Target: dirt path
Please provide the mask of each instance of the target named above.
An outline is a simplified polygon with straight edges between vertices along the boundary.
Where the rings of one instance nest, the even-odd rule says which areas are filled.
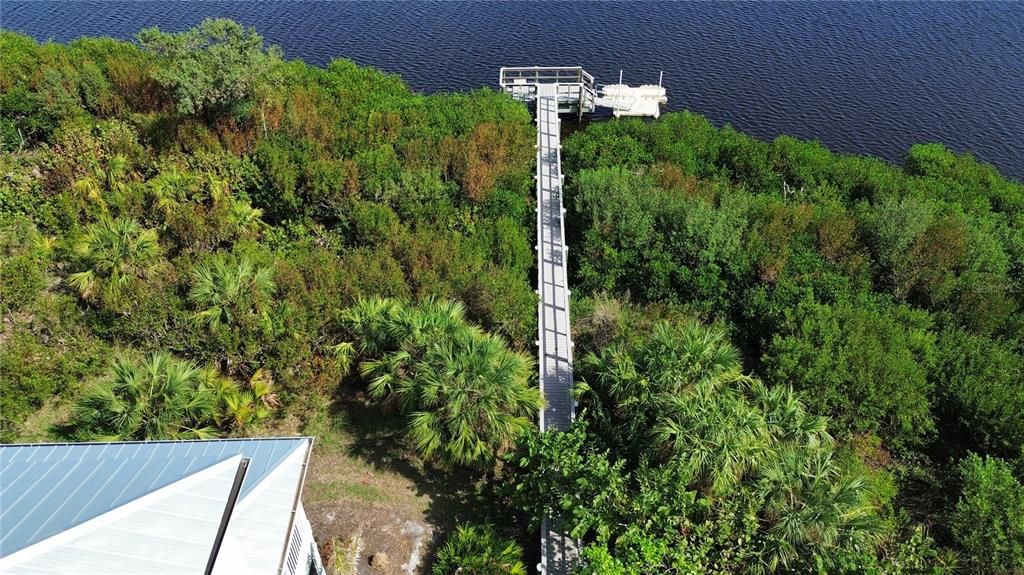
[[[357,575],[413,575],[427,572],[424,557],[438,529],[426,519],[431,500],[429,496],[418,494],[415,482],[399,474],[376,466],[350,454],[352,442],[342,439],[333,445],[323,445],[315,450],[306,482],[304,504],[316,537],[336,573]]]
[[[446,472],[424,467],[404,440],[406,423],[403,417],[380,412],[359,396],[350,396],[335,402],[329,416],[307,426],[304,432],[317,437],[303,496],[304,505],[330,575],[427,575],[435,547],[458,522],[478,520],[483,511],[474,493],[477,478],[464,472]]]

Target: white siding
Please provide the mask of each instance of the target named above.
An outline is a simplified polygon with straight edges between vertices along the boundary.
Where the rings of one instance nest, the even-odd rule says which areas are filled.
[[[315,564],[317,572],[323,574],[325,570],[322,563],[309,521],[303,507],[300,503],[295,521],[296,530],[293,532],[297,534],[299,555],[297,563],[298,568],[294,575],[306,575],[306,568],[311,561]],[[292,575],[286,565],[282,575]]]

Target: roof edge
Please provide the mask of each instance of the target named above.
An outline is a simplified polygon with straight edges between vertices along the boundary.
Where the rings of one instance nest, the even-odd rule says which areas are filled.
[[[302,496],[312,454],[315,440],[310,438],[304,458],[297,487],[291,508],[285,541],[277,571],[278,574],[283,573],[284,563],[286,559],[298,509],[302,504]]]
[[[78,442],[43,442],[21,443],[10,443],[0,444],[0,448],[11,447],[42,447],[106,445],[153,444],[211,443],[219,442],[254,441],[289,440],[307,439],[312,443],[315,438],[314,436],[277,436],[273,437],[244,437],[200,439],[166,440],[145,440]]]
[[[220,461],[211,464],[167,485],[134,498],[93,517],[17,549],[0,558],[0,571],[24,561],[28,558],[33,557],[49,548],[62,542],[71,541],[83,533],[100,525],[116,521],[149,502],[156,501],[181,493],[186,493],[193,485],[221,468],[237,468],[242,458],[241,454],[235,454]]]

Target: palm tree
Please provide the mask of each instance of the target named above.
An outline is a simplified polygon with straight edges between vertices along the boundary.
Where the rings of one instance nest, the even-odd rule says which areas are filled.
[[[417,410],[410,414],[409,435],[421,453],[427,457],[437,454],[448,464],[488,466],[523,433],[533,425],[533,419],[543,404],[539,389],[528,384],[532,370],[532,360],[523,354],[510,351],[501,339],[474,329],[464,329],[449,340],[441,342],[430,349],[411,377],[400,380],[394,392],[402,407],[417,406]]]
[[[260,219],[263,213],[261,209],[253,207],[246,199],[234,197],[231,193],[229,182],[211,175],[207,181],[207,186],[209,197],[212,202],[210,213],[216,215],[218,225],[226,223],[231,233],[242,235],[252,235],[259,231],[263,224]]]
[[[263,223],[261,219],[263,213],[262,209],[254,207],[246,200],[235,198],[228,198],[229,205],[226,220],[231,229],[240,235],[245,236],[251,236],[256,234],[263,227]]]
[[[273,390],[273,381],[269,371],[262,369],[258,369],[249,380],[248,388],[243,390],[232,380],[225,378],[218,378],[224,382],[219,385],[216,394],[220,401],[222,414],[218,421],[221,428],[230,431],[241,431],[266,419],[279,404],[277,395]]]
[[[693,400],[708,395],[714,395],[720,389],[744,383],[746,379],[740,373],[739,353],[728,341],[721,330],[706,327],[693,320],[674,324],[663,322],[654,327],[649,338],[637,345],[618,344],[607,347],[598,354],[590,353],[580,361],[583,378],[580,387],[584,407],[599,426],[598,431],[610,439],[613,444],[630,446],[629,451],[638,456],[653,439],[665,443],[679,432],[672,430],[673,420],[667,414],[678,411],[685,405],[695,409],[698,405]]]
[[[357,305],[355,314],[347,317],[367,319],[371,321],[357,324],[371,330],[360,340],[361,348],[381,351],[386,348],[390,351],[377,359],[367,360],[360,365],[360,374],[369,381],[368,391],[373,398],[380,400],[392,397],[396,384],[412,372],[414,363],[421,360],[428,349],[439,342],[448,340],[461,330],[467,329],[464,306],[458,302],[429,298],[415,306],[389,305],[373,300],[362,306]],[[419,403],[405,396],[403,405],[406,411]],[[402,397],[394,396],[401,401]]]
[[[514,540],[500,537],[491,525],[460,525],[438,553],[432,569],[433,575],[526,575],[526,569],[522,562],[522,551]]]
[[[84,299],[92,301],[99,299],[116,309],[123,309],[124,298],[139,281],[149,275],[158,261],[160,250],[156,230],[142,228],[136,221],[124,218],[111,219],[106,217],[88,226],[76,246],[76,250],[89,269],[68,275],[68,281]]]
[[[358,354],[370,357],[374,357],[397,348],[397,343],[392,337],[393,330],[391,326],[397,313],[402,306],[394,300],[375,296],[359,299],[355,304],[342,312],[342,321],[352,340],[352,346]]]
[[[104,196],[104,191],[109,192],[114,200],[119,200],[128,192],[129,188],[127,181],[131,166],[127,157],[116,153],[108,159],[106,170],[98,161],[91,161],[91,173],[76,181],[72,186],[72,191],[84,199],[97,205],[105,212],[108,203]]]
[[[140,363],[122,356],[116,359],[111,377],[83,396],[74,406],[71,419],[63,428],[62,433],[77,441],[99,440],[104,441],[205,438],[217,436],[215,421],[218,415],[216,393],[208,384],[209,376],[193,364],[177,359],[165,353],[154,353]]]
[[[193,285],[188,296],[189,300],[200,309],[195,314],[196,319],[214,329],[235,323],[241,316],[261,313],[276,289],[271,268],[254,264],[247,256],[236,257],[218,254],[209,265],[199,264],[193,272]]]
[[[119,198],[125,194],[130,189],[126,180],[129,175],[131,164],[126,156],[119,154],[115,154],[109,158],[105,175],[105,184],[108,190],[113,193],[115,198]]]
[[[106,209],[106,204],[103,198],[103,190],[100,181],[96,178],[92,176],[86,176],[72,183],[72,191],[80,197],[94,204],[101,206],[101,209]]]
[[[862,476],[844,471],[834,460],[831,449],[808,449],[803,446],[791,445],[778,450],[765,467],[758,485],[765,502],[760,515],[766,526],[763,538],[763,572],[820,570],[821,565],[828,567],[835,554],[828,551],[838,548],[855,549],[872,549],[880,540],[882,529],[875,510],[868,500],[868,483]]]
[[[503,340],[485,333],[465,320],[465,308],[458,302],[429,299],[411,307],[390,299],[368,298],[358,302],[343,313],[343,320],[352,343],[337,346],[338,354],[346,361],[356,354],[363,358],[359,365],[360,373],[367,382],[370,398],[394,405],[409,416],[408,436],[425,457],[436,456],[446,464],[485,466],[494,462],[496,456],[532,425],[533,418],[542,405],[540,391],[530,385],[532,359],[511,351]]]
[[[649,342],[640,349],[639,360],[646,372],[654,375],[658,383],[658,390],[662,393],[675,394],[701,381],[712,381],[724,374],[737,373],[741,366],[739,352],[728,340],[724,330],[705,326],[694,320],[675,323],[661,322],[655,326]]]
[[[717,386],[711,382],[701,382],[687,394],[671,400],[663,410],[653,433],[657,443],[667,454],[669,459],[679,464],[694,487],[710,496],[723,496],[731,492],[744,480],[757,470],[767,455],[772,444],[772,439],[762,414],[736,395],[732,388]],[[741,385],[745,377],[736,373],[731,385]]]
[[[834,440],[827,430],[828,418],[807,413],[806,409],[796,396],[792,388],[785,386],[769,387],[755,379],[750,379],[750,384],[746,389],[754,404],[764,413],[767,426],[774,442],[813,448],[820,447],[830,447],[834,445]]]
[[[769,387],[756,378],[742,374],[738,354],[719,330],[688,322],[680,326],[658,325],[648,338],[630,346],[616,345],[586,357],[581,365],[586,378],[585,407],[614,445],[627,445],[638,434],[645,440],[631,445],[638,466],[653,465],[679,475],[678,483],[700,494],[711,517],[717,512],[734,513],[722,500],[742,501],[740,514],[756,516],[759,527],[749,545],[757,554],[747,565],[750,572],[759,573],[833,571],[838,549],[871,553],[880,540],[877,513],[870,502],[866,480],[834,460],[834,441],[827,431],[827,419],[807,412],[790,387]]]
[[[150,191],[153,197],[153,203],[166,217],[170,216],[180,203],[185,200],[187,194],[194,186],[194,181],[187,173],[183,172],[172,166],[147,182]]]

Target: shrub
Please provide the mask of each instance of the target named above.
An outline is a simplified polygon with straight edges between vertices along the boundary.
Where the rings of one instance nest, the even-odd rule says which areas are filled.
[[[962,432],[968,435],[972,444],[995,454],[1014,457],[1024,442],[1024,358],[1008,343],[956,330],[950,330],[942,333],[939,342],[938,365],[934,372],[936,387],[942,401],[943,412],[960,423]]]
[[[52,240],[41,235],[30,221],[20,218],[0,227],[0,296],[0,311],[5,312],[19,309],[31,303],[47,284],[46,271],[52,248]]]
[[[266,83],[280,57],[280,50],[274,47],[265,51],[263,39],[253,28],[245,29],[237,23],[226,19],[205,19],[196,27],[181,33],[165,33],[154,27],[139,32],[137,39],[143,48],[162,59],[162,66],[157,69],[155,78],[173,93],[178,112],[182,114],[197,114],[209,111],[217,112],[234,106],[252,97],[261,84]]]
[[[932,388],[928,375],[934,355],[934,337],[929,333],[930,319],[927,314],[904,307],[868,300],[830,305],[804,303],[789,315],[780,333],[771,340],[764,354],[765,376],[771,383],[792,385],[814,411],[831,415],[850,430],[878,432],[892,447],[907,448],[921,445],[935,430],[931,412]]]
[[[109,347],[96,339],[83,324],[81,314],[70,296],[44,293],[31,307],[32,315],[28,318],[8,317],[3,329],[3,343],[0,347],[0,441],[16,440],[23,422],[30,415],[52,399],[65,398],[79,391],[82,381],[102,372],[109,356]]]
[[[999,575],[1015,575],[1024,564],[1024,486],[1013,476],[1010,466],[1004,461],[997,458],[982,458],[972,454],[961,462],[960,471],[963,484],[961,495],[952,518],[951,526],[957,541],[964,550],[964,562],[973,573]]]
[[[523,553],[519,545],[512,540],[499,536],[492,525],[476,525],[464,524],[458,526],[438,552],[431,572],[435,575],[525,575],[527,571],[521,560]]]

